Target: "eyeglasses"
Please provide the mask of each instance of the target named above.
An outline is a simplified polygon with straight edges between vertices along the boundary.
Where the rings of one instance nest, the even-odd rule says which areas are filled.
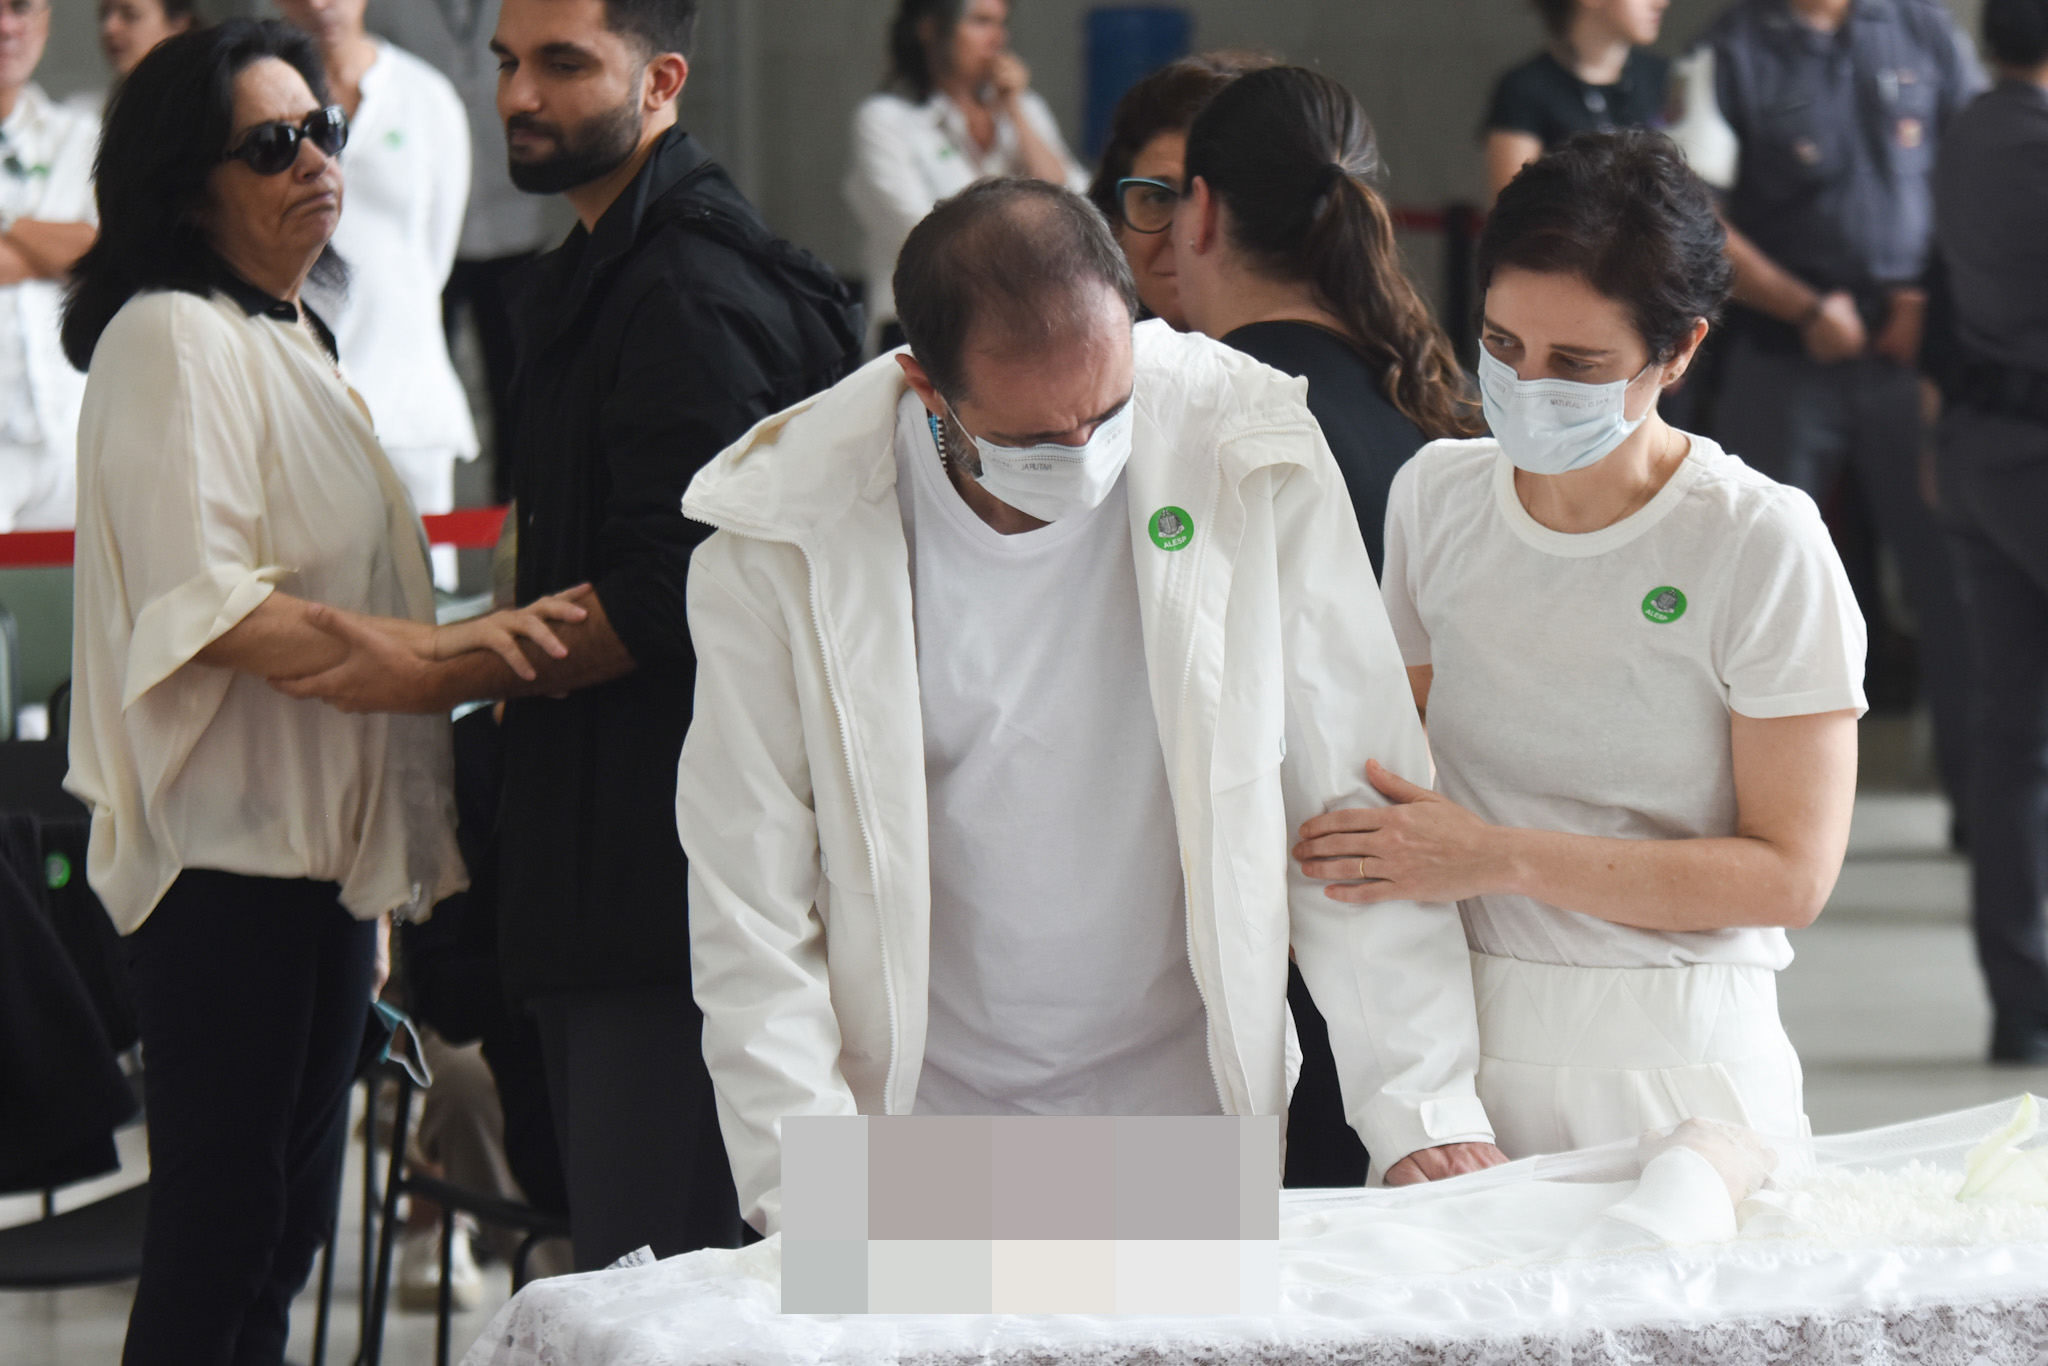
[[[1154,234],[1165,231],[1170,225],[1176,207],[1182,197],[1181,189],[1165,181],[1146,178],[1128,177],[1117,181],[1116,194],[1120,215],[1125,225],[1132,231],[1143,234]]]
[[[349,126],[346,114],[337,106],[328,106],[311,113],[298,125],[283,121],[264,123],[253,128],[237,146],[222,154],[220,161],[242,160],[258,175],[273,176],[287,171],[296,161],[301,141],[308,141],[328,157],[338,156],[347,143]]]

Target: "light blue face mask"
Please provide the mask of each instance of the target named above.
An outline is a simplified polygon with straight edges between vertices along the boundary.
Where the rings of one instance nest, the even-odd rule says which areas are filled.
[[[1650,410],[1632,420],[1625,416],[1627,391],[1654,366],[1654,360],[1632,379],[1596,385],[1558,379],[1521,380],[1512,368],[1481,347],[1479,377],[1485,415],[1493,433],[1513,465],[1533,474],[1555,475],[1590,466],[1615,450],[1643,424]]]

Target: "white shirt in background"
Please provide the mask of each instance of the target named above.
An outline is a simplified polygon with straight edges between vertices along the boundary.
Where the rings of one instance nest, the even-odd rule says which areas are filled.
[[[939,202],[981,179],[1026,174],[1015,125],[1005,113],[996,113],[996,144],[984,155],[968,131],[966,117],[948,95],[936,92],[920,104],[886,91],[866,98],[856,111],[851,164],[843,187],[847,201],[864,230],[868,312],[872,331],[895,318],[892,282],[897,258],[910,231]],[[1080,193],[1088,187],[1088,176],[1068,151],[1050,110],[1035,92],[1025,91],[1018,100],[1023,117],[1066,165],[1066,186]]]
[[[365,17],[368,29],[430,64],[451,81],[466,111],[475,162],[458,254],[462,260],[491,260],[542,251],[558,243],[574,223],[574,215],[560,195],[526,195],[510,181],[504,128],[496,107],[499,62],[488,46],[497,22],[500,0],[370,0]]]
[[[163,292],[132,299],[105,330],[92,361],[80,426],[70,790],[91,808],[88,878],[124,935],[143,923],[183,867],[339,882],[343,906],[365,920],[396,908],[429,908],[467,883],[454,835],[451,732],[446,716],[347,715],[321,702],[292,700],[256,676],[194,659],[276,590],[351,611],[431,622],[435,611],[420,526],[358,403],[306,327],[249,311],[229,296]]]
[[[441,513],[454,508],[454,461],[473,459],[480,449],[469,402],[448,353],[440,297],[453,265],[468,200],[471,168],[468,120],[452,84],[426,63],[393,45],[379,42],[377,61],[365,72],[343,162],[346,183],[344,209],[332,243],[350,270],[347,297],[330,307],[344,368],[371,411],[379,437],[420,513]]]
[[[929,813],[932,892],[928,1026],[917,1113],[1216,1114],[1221,1106],[1208,1058],[1205,1013],[1188,958],[1177,830],[1149,685],[1123,480],[1096,510],[1020,535],[1003,536],[982,522],[949,483],[919,401],[907,394],[899,405],[897,490],[910,552]]]
[[[1434,668],[1426,722],[1441,792],[1494,824],[1606,837],[1657,839],[1732,836],[1737,821],[1729,713],[1764,719],[1864,708],[1864,622],[1826,528],[1809,496],[1761,476],[1709,440],[1693,436],[1690,455],[1649,503],[1618,523],[1590,534],[1561,534],[1532,519],[1513,488],[1513,468],[1494,440],[1440,441],[1426,447],[1396,475],[1389,501],[1384,599],[1407,665]],[[1768,927],[1673,933],[1627,927],[1518,896],[1491,893],[1461,903],[1469,946],[1488,955],[1579,967],[1661,967],[1708,963],[1783,968],[1792,957],[1784,931]]]
[[[66,528],[73,524],[75,500],[75,437],[85,380],[63,356],[59,336],[63,288],[61,281],[32,280],[0,288],[0,530]],[[97,115],[74,105],[55,103],[32,83],[20,92],[13,111],[0,126],[0,215],[57,222],[96,222],[92,172],[99,131]]]

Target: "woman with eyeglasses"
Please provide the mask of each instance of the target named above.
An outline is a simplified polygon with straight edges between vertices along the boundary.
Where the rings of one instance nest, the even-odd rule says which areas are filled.
[[[1525,168],[1503,190],[1477,248],[1484,311],[1480,381],[1491,439],[1433,443],[1399,472],[1390,502],[1383,594],[1429,734],[1436,776],[1366,767],[1386,806],[1328,813],[1305,822],[1294,856],[1340,902],[1458,902],[1472,958],[1481,1050],[1476,1088],[1510,1158],[1605,1144],[1698,1117],[1796,1140],[1806,1131],[1800,1062],[1777,1015],[1776,975],[1793,957],[1787,934],[1819,915],[1842,864],[1854,798],[1865,639],[1861,613],[1815,503],[1659,415],[1660,395],[1687,371],[1729,293],[1731,274],[1714,198],[1665,136],[1634,130],[1583,134]]]
[[[453,832],[448,718],[345,714],[272,685],[321,673],[349,653],[330,628],[353,613],[393,619],[419,661],[487,647],[530,674],[519,642],[562,653],[546,623],[582,615],[561,599],[437,630],[422,528],[356,394],[344,383],[328,328],[300,302],[341,215],[347,117],[331,103],[310,41],[280,23],[237,20],[166,40],[124,80],[110,108],[99,160],[100,239],[76,267],[62,335],[72,363],[89,368],[80,427],[70,788],[92,811],[88,877],[123,936],[141,1032],[152,1188],[144,1260],[123,1360],[129,1364],[279,1362],[288,1336],[287,1312],[333,1219],[349,1087],[382,968],[389,914],[422,912],[466,883]]]
[[[1183,187],[1183,166],[1188,130],[1203,107],[1226,86],[1246,72],[1275,65],[1273,59],[1253,53],[1219,51],[1178,60],[1141,79],[1122,96],[1114,110],[1089,197],[1104,214],[1129,262],[1144,310],[1180,331],[1190,330],[1179,300],[1170,227]]]
[[[1025,176],[1081,190],[1088,180],[1066,147],[1048,106],[1030,86],[1030,69],[1009,47],[1010,0],[900,0],[889,30],[889,75],[884,89],[863,101],[855,115],[851,163],[842,190],[864,233],[870,338],[885,349],[901,343],[890,289],[897,257],[910,231],[938,202],[987,177]]]
[[[1481,429],[1452,348],[1407,274],[1387,207],[1372,185],[1382,169],[1372,125],[1354,97],[1335,81],[1302,67],[1276,67],[1244,75],[1215,96],[1195,120],[1186,141],[1185,188],[1170,231],[1181,304],[1190,326],[1309,383],[1307,398],[1344,475],[1375,572],[1381,567],[1387,492],[1396,471],[1429,439],[1475,435]]]

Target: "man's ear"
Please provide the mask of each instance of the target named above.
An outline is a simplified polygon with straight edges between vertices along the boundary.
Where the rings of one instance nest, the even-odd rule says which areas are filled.
[[[943,418],[947,415],[944,401],[923,367],[909,351],[896,353],[894,358],[904,373],[909,386],[918,396],[928,412],[937,417]]]
[[[656,56],[648,63],[643,79],[643,99],[646,110],[651,113],[680,99],[689,74],[689,61],[679,53],[664,53]]]

